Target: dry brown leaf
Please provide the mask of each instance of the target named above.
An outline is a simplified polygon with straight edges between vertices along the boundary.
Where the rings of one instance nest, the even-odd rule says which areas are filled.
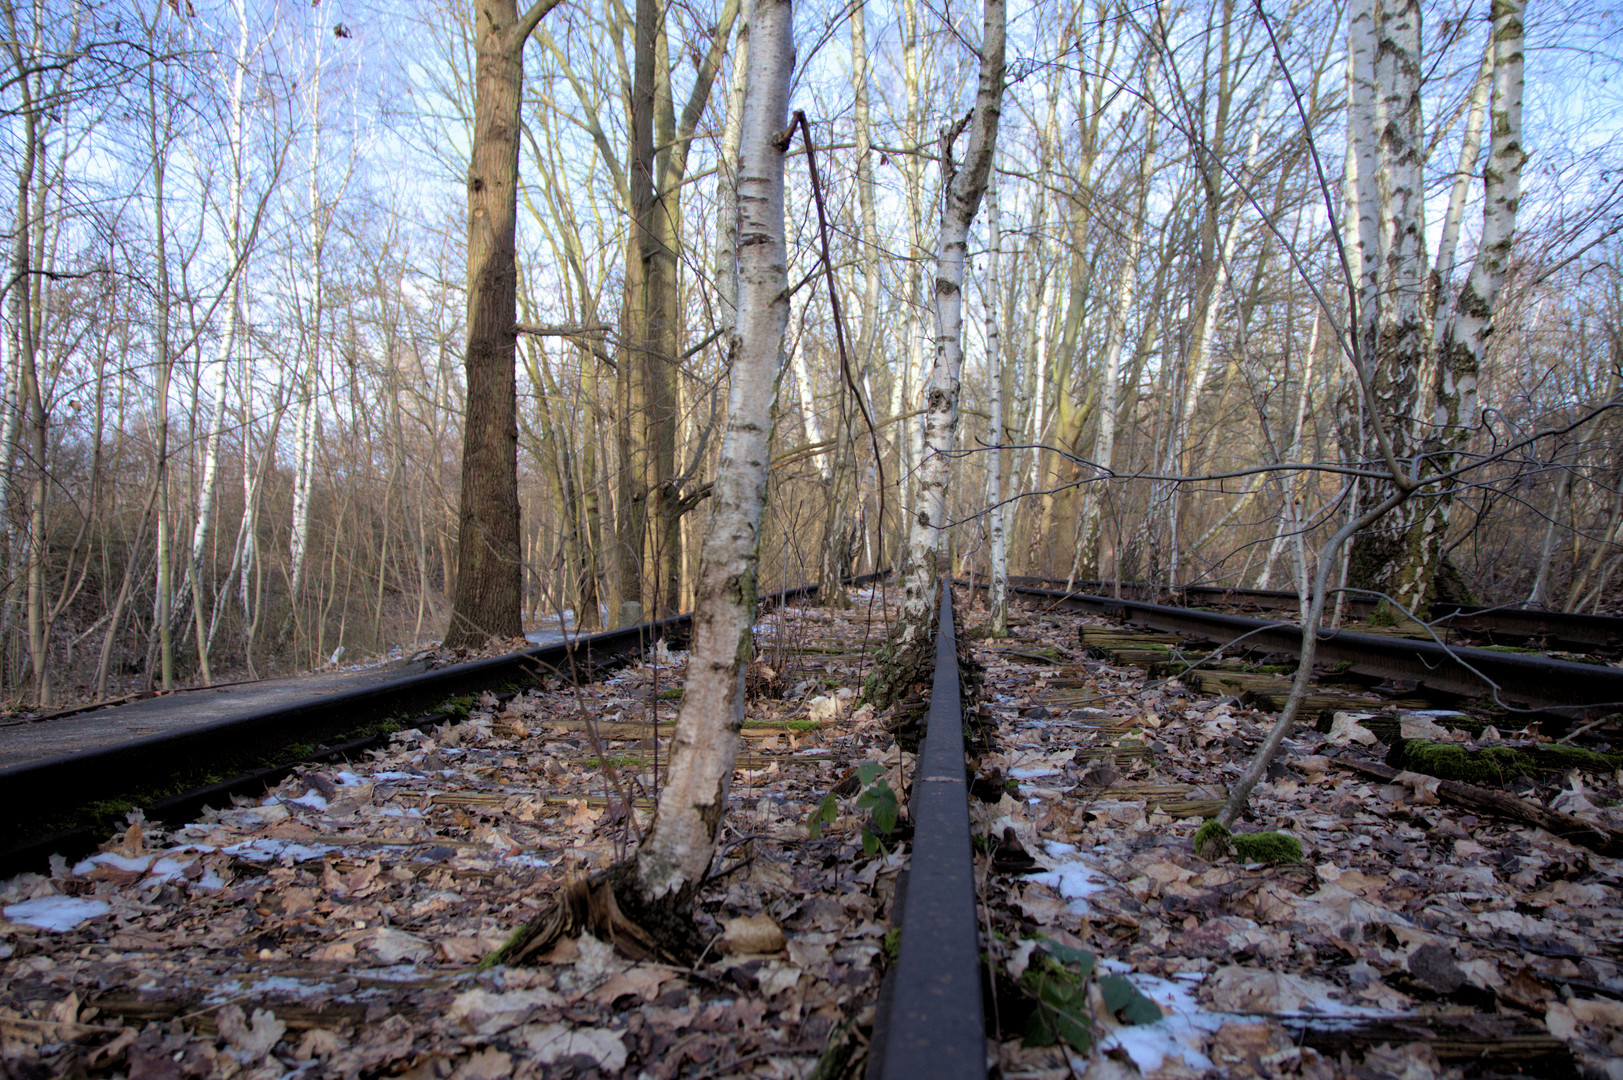
[[[734,954],[765,954],[778,952],[784,948],[786,941],[782,928],[769,916],[765,914],[724,920],[724,932],[720,945],[723,951]]]

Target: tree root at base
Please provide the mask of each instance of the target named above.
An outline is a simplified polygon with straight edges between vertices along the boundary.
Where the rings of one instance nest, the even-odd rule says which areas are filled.
[[[620,863],[596,874],[571,878],[549,897],[541,913],[513,933],[510,938],[480,962],[481,969],[500,964],[515,966],[538,963],[561,939],[587,932],[610,945],[631,960],[652,959],[687,967],[703,953],[705,946],[686,904],[668,905],[642,903],[633,891],[635,870],[633,862]]]

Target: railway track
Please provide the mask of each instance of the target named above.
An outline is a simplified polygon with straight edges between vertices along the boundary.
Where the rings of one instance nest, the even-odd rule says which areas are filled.
[[[1181,1059],[1186,1070],[1236,1067],[1263,1076],[1350,1057],[1378,1073],[1388,1045],[1479,1075],[1574,1075],[1623,990],[1623,914],[1616,905],[1622,832],[1592,825],[1576,796],[1617,797],[1607,774],[1563,782],[1560,770],[1486,790],[1385,768],[1379,753],[1416,717],[1474,745],[1502,715],[1468,703],[1464,675],[1442,674],[1410,643],[1369,635],[1336,635],[1338,676],[1359,676],[1303,720],[1244,827],[1290,829],[1308,847],[1305,866],[1200,860],[1189,843],[1267,727],[1277,670],[1193,667],[1164,641],[1250,643],[1273,657],[1289,652],[1290,626],[1025,586],[1015,638],[969,644],[960,632],[973,619],[944,587],[932,687],[888,717],[849,711],[832,688],[859,677],[869,640],[805,637],[762,648],[767,662],[792,666],[801,704],[751,723],[706,910],[729,941],[738,912],[766,907],[778,952],[733,952],[676,974],[590,957],[617,989],[579,996],[586,951],[549,954],[536,976],[473,971],[474,945],[442,946],[427,976],[365,972],[434,936],[423,913],[477,901],[447,940],[480,943],[526,916],[520,899],[567,865],[593,867],[570,828],[606,858],[604,830],[651,806],[640,787],[657,780],[662,697],[646,673],[610,689],[595,724],[574,716],[582,691],[559,688],[486,705],[475,722],[404,737],[356,775],[304,768],[262,805],[246,804],[175,835],[210,851],[192,865],[224,875],[223,892],[194,894],[215,924],[239,919],[252,948],[219,938],[151,993],[111,991],[100,967],[154,945],[153,886],[117,860],[72,868],[69,889],[130,874],[147,907],[127,907],[112,939],[67,936],[57,959],[103,1016],[183,1026],[192,1040],[230,1038],[213,1018],[227,983],[259,994],[281,1024],[366,1034],[386,1016],[418,1057],[388,1057],[396,1070],[433,1052],[466,1064],[468,1053],[560,1060],[542,1034],[596,1057],[600,1072],[668,1065],[659,1075],[691,1076],[818,1074],[910,1079],[1079,1072],[1101,1052],[1143,1073]],[[303,1005],[284,988],[331,980],[332,962],[373,979],[370,998]],[[870,1018],[864,981],[888,920],[895,957]],[[908,802],[904,825],[892,835],[863,812],[888,786]],[[631,776],[629,790],[552,788],[579,767]],[[474,1009],[493,995],[523,1016],[505,1027]],[[280,866],[264,882],[244,865],[257,844]],[[1568,718],[1604,710],[1567,689],[1558,691]],[[309,1044],[331,1076],[353,1061]],[[388,880],[382,926],[366,894]],[[836,720],[812,725],[792,718],[826,706]],[[9,1004],[35,990],[0,991],[0,1030]],[[300,824],[315,805],[342,824]],[[9,977],[30,988],[41,970],[12,967]],[[312,923],[303,897],[330,890]],[[923,728],[916,759],[904,732]],[[614,701],[648,702],[646,716]],[[798,823],[827,820],[821,837]],[[975,686],[960,687],[960,656]]]
[[[1345,630],[1321,633],[1318,648],[1319,662],[1393,684],[1461,698],[1488,697],[1503,707],[1548,713],[1553,721],[1593,719],[1623,710],[1623,668],[1520,653],[1446,644],[1438,640],[1405,638]],[[1300,648],[1300,629],[1297,625],[1197,609],[1013,583],[1011,593],[1047,606],[1107,617],[1152,630],[1218,644],[1232,644],[1250,651],[1295,657]]]
[[[1511,646],[1535,643],[1549,649],[1615,657],[1623,653],[1623,618],[1513,607],[1445,603],[1436,605],[1430,631],[1446,640],[1475,641]],[[1294,614],[1300,610],[1300,597],[1293,591],[1249,589],[1194,585],[1175,587],[1138,582],[1076,581],[1067,586],[1066,579],[1031,576],[1010,576],[1011,585],[1051,589],[1179,607],[1210,607],[1236,612],[1278,611]],[[1377,602],[1365,596],[1348,596],[1343,602],[1349,615],[1365,620],[1377,609]]]
[[[0,730],[0,755],[9,737],[47,743],[71,721],[96,721],[96,744],[0,767],[0,876],[41,867],[52,853],[72,857],[94,848],[126,810],[141,807],[153,821],[175,820],[277,783],[303,764],[344,760],[383,745],[395,730],[428,728],[467,716],[469,701],[486,692],[505,694],[553,674],[569,682],[586,679],[640,654],[657,640],[684,640],[691,616],[681,615],[508,654],[315,695],[282,694],[276,702],[188,722],[185,695],[148,700],[138,705],[144,717],[170,709],[180,718],[163,717],[149,725],[158,729],[131,737],[120,732],[119,716],[135,708],[118,706]],[[764,608],[815,595],[815,584],[764,596]],[[853,583],[865,584],[878,576],[866,574]]]

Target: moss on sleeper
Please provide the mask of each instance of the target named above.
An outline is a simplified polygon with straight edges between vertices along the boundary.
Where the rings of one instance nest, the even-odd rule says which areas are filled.
[[[1623,765],[1623,755],[1606,754],[1561,744],[1539,744],[1527,747],[1491,746],[1471,750],[1457,744],[1408,738],[1395,745],[1388,759],[1389,764],[1449,780],[1485,786],[1500,785],[1518,776],[1540,772],[1565,772],[1575,769],[1591,772],[1609,772]]]

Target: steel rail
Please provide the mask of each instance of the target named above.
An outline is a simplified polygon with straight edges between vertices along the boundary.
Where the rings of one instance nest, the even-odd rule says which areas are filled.
[[[1440,602],[1433,607],[1433,625],[1515,640],[1542,639],[1554,647],[1613,650],[1623,649],[1623,618],[1536,609]],[[1295,612],[1301,610],[1298,594],[1293,591],[1251,589],[1193,585],[1177,587],[1140,582],[1120,582],[1122,597],[1149,603],[1168,597],[1182,606],[1188,604],[1236,605]],[[1010,585],[1050,588],[1065,586],[1065,578],[1010,575]],[[1078,580],[1071,589],[1091,595],[1115,595],[1118,582]],[[1350,596],[1345,603],[1354,614],[1366,615],[1375,609],[1377,602],[1364,596]]]
[[[0,873],[13,873],[39,863],[55,851],[91,848],[105,836],[84,826],[62,827],[86,804],[160,790],[204,770],[223,767],[233,775],[153,802],[153,808],[195,809],[200,794],[236,790],[258,779],[286,776],[286,766],[263,767],[267,759],[291,746],[325,741],[386,720],[421,716],[452,697],[534,679],[539,672],[570,679],[624,659],[661,637],[684,638],[692,623],[689,613],[421,673],[365,687],[329,693],[289,705],[264,708],[0,769]],[[782,604],[816,594],[814,583],[763,596],[761,605]],[[346,746],[321,748],[323,757],[360,743],[354,739]],[[858,586],[878,579],[882,572],[851,579]]]
[[[950,579],[943,579],[935,661],[925,737],[915,765],[910,810],[915,830],[900,911],[900,950],[882,1026],[874,1045],[882,1080],[984,1080],[987,1074],[979,947],[961,703]]]
[[[1317,651],[1320,662],[1345,664],[1351,671],[1376,677],[1408,680],[1434,691],[1469,696],[1488,694],[1497,686],[1500,698],[1528,706],[1578,710],[1584,717],[1623,710],[1623,669],[1411,639],[1344,631],[1321,632]],[[1073,610],[1120,619],[1150,628],[1228,642],[1244,637],[1246,648],[1299,654],[1302,629],[1294,624],[1037,587],[1011,585],[1011,592]]]

